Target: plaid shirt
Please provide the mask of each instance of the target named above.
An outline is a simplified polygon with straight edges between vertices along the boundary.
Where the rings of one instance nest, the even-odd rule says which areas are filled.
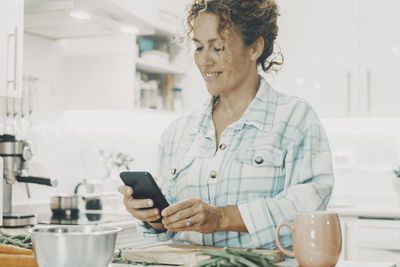
[[[241,118],[227,127],[221,135],[218,149],[216,149],[215,129],[212,118],[212,98],[208,99],[200,112],[180,118],[171,123],[162,136],[160,144],[160,175],[162,191],[170,204],[191,198],[199,198],[212,205],[220,206],[237,205],[248,232],[218,232],[210,234],[203,234],[196,232],[175,232],[158,233],[152,228],[145,225],[138,226],[139,232],[146,236],[152,236],[162,241],[173,239],[173,243],[236,247],[247,247],[275,249],[276,245],[274,236],[277,225],[284,221],[293,222],[297,211],[325,210],[331,195],[334,180],[330,148],[325,132],[315,112],[304,100],[275,91],[264,79],[260,77],[260,87],[255,97]],[[285,226],[279,234],[283,246],[291,246],[291,232]]]

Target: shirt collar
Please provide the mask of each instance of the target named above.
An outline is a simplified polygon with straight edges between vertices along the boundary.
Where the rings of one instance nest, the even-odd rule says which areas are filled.
[[[257,93],[255,97],[248,107],[241,119],[236,122],[239,127],[244,127],[245,124],[249,125],[253,125],[259,129],[267,132],[271,130],[273,125],[277,105],[278,97],[278,92],[272,88],[269,84],[263,77],[259,76],[260,81],[260,85]]]
[[[199,132],[202,128],[206,128],[209,129],[213,127],[210,127],[212,122],[212,117],[213,97],[210,95],[208,95],[205,100],[202,104],[198,113],[198,115],[196,118],[196,122],[191,132],[193,134],[195,134]]]
[[[259,76],[260,82],[259,88],[257,94],[250,104],[241,118],[233,124],[235,129],[242,129],[246,125],[253,125],[259,129],[267,132],[271,130],[272,128],[276,110],[278,98],[278,92],[272,88],[262,76]],[[213,128],[211,125],[213,123],[212,118],[213,97],[209,95],[202,105],[197,117],[195,125],[190,133],[194,134],[198,133],[202,128],[207,129],[206,133]]]

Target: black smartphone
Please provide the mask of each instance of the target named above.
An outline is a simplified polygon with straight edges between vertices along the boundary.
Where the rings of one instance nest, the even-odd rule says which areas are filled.
[[[158,208],[160,213],[165,208],[169,206],[169,204],[162,193],[151,174],[149,172],[133,171],[120,172],[120,177],[125,185],[129,186],[129,187],[133,188],[134,192],[132,196],[135,199],[152,199],[155,205],[151,208]],[[161,223],[163,217],[159,217],[161,218],[151,223]]]

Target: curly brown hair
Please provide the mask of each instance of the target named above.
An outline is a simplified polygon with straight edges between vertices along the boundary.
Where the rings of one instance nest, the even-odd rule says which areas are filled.
[[[264,40],[264,49],[262,54],[257,60],[257,65],[261,66],[264,72],[271,70],[277,71],[283,63],[283,56],[281,52],[274,53],[274,46],[278,31],[277,19],[279,15],[278,11],[278,7],[275,0],[194,0],[187,8],[186,29],[186,35],[189,40],[193,29],[193,25],[194,21],[202,11],[219,16],[219,27],[217,30],[220,36],[225,40],[231,30],[236,31],[242,38],[244,45],[248,47],[252,44],[261,36]]]

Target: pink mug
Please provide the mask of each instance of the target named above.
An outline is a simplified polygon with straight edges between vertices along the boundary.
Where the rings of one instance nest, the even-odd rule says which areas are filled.
[[[315,211],[313,212],[300,212],[296,214],[294,224],[286,222],[281,223],[276,229],[275,236],[278,247],[282,252],[291,257],[295,257],[298,262],[300,267],[332,267],[336,265],[342,248],[342,237],[339,217],[337,213],[324,211]],[[283,248],[279,238],[279,234],[280,228],[285,225],[289,227],[292,231],[293,251]]]

